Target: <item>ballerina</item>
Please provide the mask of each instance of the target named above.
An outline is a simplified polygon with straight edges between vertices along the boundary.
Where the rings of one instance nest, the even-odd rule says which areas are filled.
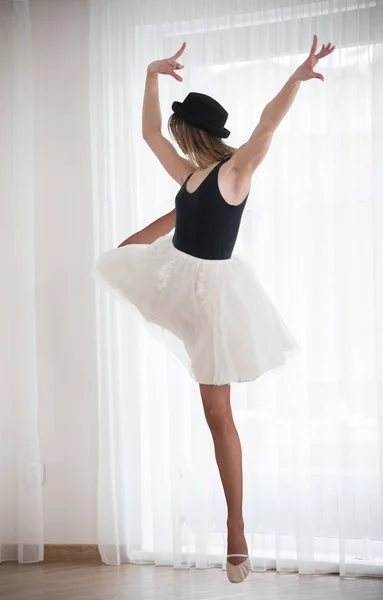
[[[142,119],[143,138],[169,174],[180,186],[175,198],[175,208],[97,259],[94,274],[110,291],[135,308],[145,323],[161,332],[161,341],[174,351],[191,376],[199,385],[206,420],[213,437],[216,458],[228,508],[227,519],[228,536],[226,570],[228,579],[234,583],[243,582],[251,568],[245,536],[242,508],[242,461],[241,446],[230,405],[230,383],[250,381],[285,363],[287,357],[300,348],[262,286],[252,265],[242,257],[233,253],[242,217],[250,192],[252,176],[267,154],[276,129],[292,105],[302,82],[315,78],[324,80],[323,75],[313,70],[319,60],[329,55],[335,48],[330,42],[317,53],[317,35],[314,36],[309,56],[294,72],[280,91],[265,107],[258,123],[247,141],[236,149],[223,142],[231,133],[225,126],[228,114],[221,104],[206,94],[191,91],[182,102],[174,101],[167,128],[186,158],[180,156],[172,143],[162,135],[158,88],[158,74],[170,75],[178,81],[183,79],[177,72],[185,67],[177,61],[187,47],[185,42],[172,57],[150,63],[147,70]],[[175,351],[174,340],[179,341]]]

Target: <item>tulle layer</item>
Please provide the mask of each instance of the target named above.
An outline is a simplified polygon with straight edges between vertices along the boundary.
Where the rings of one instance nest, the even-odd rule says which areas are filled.
[[[171,234],[166,234],[149,245],[128,245],[105,252],[97,260],[93,274],[100,283],[139,315],[151,334],[175,354],[188,371],[191,377],[200,383],[220,385],[254,380],[264,373],[284,364],[288,355],[293,354],[300,348],[259,281],[256,271],[246,259],[234,254],[230,259],[222,260],[201,259],[182,252],[174,247]]]

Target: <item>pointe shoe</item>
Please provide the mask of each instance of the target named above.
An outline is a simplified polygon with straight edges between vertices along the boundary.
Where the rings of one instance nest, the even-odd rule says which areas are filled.
[[[239,583],[243,581],[247,576],[250,571],[251,564],[250,563],[249,555],[245,554],[228,554],[226,558],[237,556],[243,556],[247,558],[239,564],[235,565],[231,563],[227,560],[226,565],[227,576],[230,582],[235,583]]]

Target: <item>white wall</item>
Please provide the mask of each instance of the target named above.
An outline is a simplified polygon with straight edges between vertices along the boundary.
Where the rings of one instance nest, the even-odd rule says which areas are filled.
[[[39,417],[42,460],[47,468],[44,487],[44,543],[96,543],[97,457],[97,412],[94,289],[91,271],[93,260],[93,237],[91,183],[89,167],[88,54],[88,30],[87,3],[69,0],[64,3],[47,0],[32,0],[31,6],[34,52],[36,173],[36,260],[38,283],[37,307],[39,316],[51,322],[49,333],[39,334],[48,328],[38,328]]]

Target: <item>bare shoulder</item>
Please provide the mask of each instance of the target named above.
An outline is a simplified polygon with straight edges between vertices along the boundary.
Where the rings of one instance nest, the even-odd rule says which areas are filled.
[[[149,134],[147,134],[144,139],[153,152],[157,157],[165,169],[174,180],[181,185],[186,178],[194,169],[193,164],[187,159],[179,155],[175,147],[160,131],[156,131]]]
[[[180,171],[178,180],[177,180],[180,186],[182,186],[186,178],[196,170],[192,162],[185,158],[181,157],[180,156],[181,160],[180,167]]]
[[[193,174],[196,170],[194,166],[190,161],[187,161],[182,169],[180,176],[178,180],[179,185],[182,186],[189,175]]]
[[[218,175],[218,186],[222,196],[227,203],[233,205],[238,205],[242,203],[250,191],[253,172],[249,169],[241,167],[236,159],[236,151],[232,157],[228,160],[220,167]]]

